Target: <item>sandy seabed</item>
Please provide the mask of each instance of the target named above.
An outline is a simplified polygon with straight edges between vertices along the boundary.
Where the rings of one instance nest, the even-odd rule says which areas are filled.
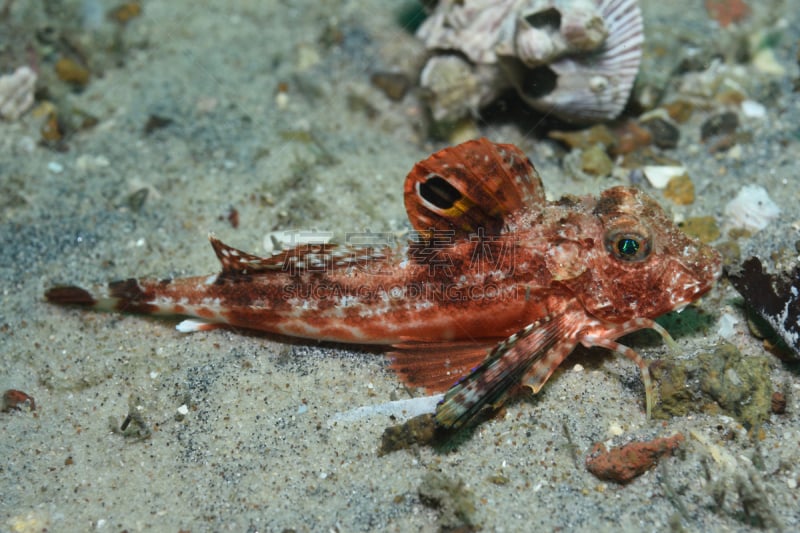
[[[380,355],[311,344],[288,345],[255,335],[223,330],[185,335],[174,330],[174,322],[59,308],[44,303],[43,290],[59,282],[90,286],[114,279],[211,274],[219,268],[206,236],[210,231],[237,248],[263,254],[265,237],[275,230],[396,231],[407,227],[402,198],[403,179],[414,163],[444,145],[427,138],[415,94],[394,103],[368,81],[370,72],[412,67],[421,48],[399,24],[400,3],[376,1],[150,1],[124,32],[124,62],[107,62],[83,92],[64,95],[61,100],[100,119],[95,127],[71,135],[64,153],[37,145],[42,118],[29,113],[14,123],[0,122],[0,278],[3,292],[0,307],[0,389],[20,389],[35,397],[36,410],[0,414],[0,529],[8,531],[438,531],[441,511],[422,502],[417,490],[429,470],[462,480],[474,499],[473,523],[487,531],[657,531],[662,530],[747,531],[756,514],[769,529],[800,529],[800,411],[798,367],[770,358],[772,383],[787,393],[786,415],[772,415],[760,438],[750,439],[734,419],[712,413],[648,422],[643,411],[644,394],[636,367],[626,360],[594,352],[568,361],[537,398],[511,403],[504,416],[483,424],[452,451],[406,450],[379,457],[376,452],[383,429],[394,421],[380,416],[330,425],[335,413],[408,395]],[[686,165],[698,195],[693,204],[674,206],[657,191],[647,189],[678,217],[709,215],[724,223],[724,207],[744,184],[761,184],[783,212],[771,226],[740,246],[768,258],[772,250],[796,246],[800,208],[796,171],[800,109],[791,81],[797,77],[800,2],[793,0],[761,8],[781,36],[775,54],[787,73],[772,76],[765,117],[741,119],[748,138],[733,155],[711,154],[698,142],[702,112],[681,128],[681,143],[668,154]],[[682,452],[624,488],[600,481],[586,471],[582,460],[595,441],[666,437],[681,431],[688,438]],[[521,146],[538,167],[549,195],[597,193],[620,179],[576,180],[564,173],[551,142],[531,137],[529,127],[489,121],[479,123],[482,135]],[[720,31],[696,2],[643,2],[650,55],[679,46],[670,36]],[[764,355],[761,343],[750,336],[734,291],[723,282],[700,304],[714,319],[710,327],[676,336],[685,358],[721,343],[716,322],[725,313],[739,318],[731,341],[747,356]],[[140,439],[117,432],[131,404],[152,432]],[[648,360],[668,355],[663,345],[645,340],[633,346]],[[24,24],[28,5],[13,5],[11,24]],[[146,135],[143,130],[153,115],[172,121]],[[134,210],[129,197],[147,188],[145,204]],[[239,216],[237,229],[227,219],[233,208]]]

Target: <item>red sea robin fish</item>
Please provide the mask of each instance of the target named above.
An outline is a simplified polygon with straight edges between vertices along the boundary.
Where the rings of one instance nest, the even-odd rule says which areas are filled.
[[[498,408],[520,384],[537,392],[577,344],[602,347],[624,354],[639,366],[645,387],[648,416],[652,406],[653,388],[645,361],[634,351],[614,340],[644,327],[656,330],[670,343],[672,338],[653,319],[667,312],[684,307],[708,291],[721,272],[720,254],[679,231],[654,200],[635,188],[615,187],[598,196],[569,196],[547,203],[539,175],[523,152],[514,146],[479,139],[441,150],[415,166],[405,181],[405,206],[416,236],[403,247],[373,247],[320,244],[303,245],[263,258],[237,250],[211,236],[211,244],[223,268],[219,274],[181,279],[115,281],[93,293],[73,286],[51,288],[45,295],[50,302],[135,313],[190,316],[176,327],[183,332],[229,326],[309,339],[388,346],[393,368],[409,384],[432,392],[450,389],[437,409],[436,422],[441,428],[456,429],[473,422],[484,407]]]

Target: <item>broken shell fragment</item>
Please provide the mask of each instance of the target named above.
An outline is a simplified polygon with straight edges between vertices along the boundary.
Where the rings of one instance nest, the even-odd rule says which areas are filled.
[[[549,63],[570,54],[595,51],[607,40],[608,32],[597,2],[590,0],[574,0],[570,2],[544,2],[535,0],[526,2],[526,7],[521,8],[516,26],[515,49],[517,57],[528,66],[533,67]]]
[[[430,88],[432,78],[449,76],[435,72],[453,66],[438,61],[441,55],[457,56],[464,63],[461,67],[474,70],[474,84],[454,88],[462,97],[467,93],[471,112],[476,102],[481,106],[489,102],[504,88],[513,87],[529,106],[564,119],[585,122],[601,121],[615,118],[625,106],[638,71],[644,37],[641,13],[636,0],[442,0],[416,33],[434,54],[423,70],[422,87]],[[446,115],[450,121],[459,118],[465,113],[464,105],[449,107],[456,100],[439,91],[432,106],[433,116]]]
[[[508,38],[513,34],[514,15],[513,10],[518,0],[441,0],[437,5],[435,10],[423,23],[417,31],[417,35],[429,50],[450,51],[457,51],[463,54],[474,64],[496,63],[497,59],[495,48],[499,42]]]
[[[651,186],[657,189],[664,189],[672,179],[679,177],[686,174],[686,168],[678,165],[674,166],[660,165],[647,165],[642,168],[644,174]]]
[[[436,122],[455,122],[467,116],[476,115],[479,108],[491,101],[502,87],[492,85],[498,78],[495,65],[481,65],[474,67],[459,55],[440,55],[430,59],[421,72],[420,85],[423,90],[423,97],[428,103],[431,114]]]
[[[501,63],[507,76],[523,100],[534,109],[555,115],[563,119],[584,122],[610,120],[619,115],[627,102],[639,68],[644,38],[641,13],[635,0],[598,0],[597,7],[605,24],[601,27],[608,33],[601,46],[589,51],[568,50],[562,57],[545,65],[529,68],[520,56],[504,58]],[[588,36],[592,33],[587,30],[585,42],[593,42]],[[588,17],[586,24],[593,24],[594,19]],[[599,36],[603,31],[595,31]],[[580,5],[587,2],[574,2]]]
[[[37,78],[37,73],[27,66],[23,66],[18,68],[12,73],[0,77],[0,118],[6,119],[12,121],[18,119],[32,104],[34,100],[34,89]]]

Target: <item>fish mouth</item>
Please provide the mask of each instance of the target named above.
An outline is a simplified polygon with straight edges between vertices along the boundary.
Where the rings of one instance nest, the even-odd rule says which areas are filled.
[[[706,267],[699,270],[688,265],[682,261],[672,261],[669,268],[664,273],[676,268],[681,274],[674,278],[671,285],[676,288],[671,292],[674,299],[670,301],[670,310],[679,312],[710,291],[723,274],[723,268],[721,256],[716,250],[709,248],[711,257],[701,255],[696,263],[706,263]]]

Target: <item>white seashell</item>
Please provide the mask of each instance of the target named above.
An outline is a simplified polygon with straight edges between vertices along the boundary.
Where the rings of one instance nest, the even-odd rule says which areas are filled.
[[[441,54],[460,55],[464,63],[459,65],[460,73],[453,77],[454,61],[426,67],[423,71],[423,86],[435,93],[433,116],[445,116],[450,120],[461,118],[494,98],[501,88],[514,87],[526,103],[535,109],[567,119],[582,122],[601,121],[615,118],[625,106],[639,68],[644,37],[641,13],[636,0],[441,0],[434,11],[417,32],[428,49]],[[440,78],[451,80],[457,77],[463,79],[467,86],[433,81]],[[450,86],[459,96],[446,95]],[[466,97],[467,102],[459,105],[455,102]],[[475,77],[465,74],[471,68]]]
[[[608,33],[600,7],[595,0],[527,0],[519,11],[517,19],[514,51],[517,58],[527,65],[533,67],[553,62],[568,55],[597,50],[606,40]]]
[[[765,228],[770,222],[778,217],[780,213],[780,209],[769,196],[766,190],[762,186],[750,184],[742,187],[735,198],[726,205],[724,212],[727,218],[726,227],[742,228],[755,233]]]
[[[16,69],[15,73],[0,76],[0,118],[6,119],[12,121],[18,119],[32,104],[34,100],[34,89],[37,78],[37,74],[29,66],[23,66]]]
[[[664,189],[672,178],[681,176],[687,172],[685,167],[681,166],[663,166],[649,165],[643,167],[642,170],[649,183],[656,189]]]
[[[417,36],[422,39],[428,50],[446,50],[462,52],[474,64],[497,63],[495,48],[498,43],[508,40],[513,33],[515,20],[513,14],[513,10],[518,0],[440,0],[433,14],[426,19],[417,31]]]
[[[581,122],[610,120],[616,117],[626,104],[636,77],[641,59],[641,50],[644,39],[641,13],[635,0],[598,0],[598,7],[602,15],[608,35],[600,51],[570,55],[546,65],[531,69],[519,61],[505,61],[503,65],[519,94],[531,107],[562,118]]]

